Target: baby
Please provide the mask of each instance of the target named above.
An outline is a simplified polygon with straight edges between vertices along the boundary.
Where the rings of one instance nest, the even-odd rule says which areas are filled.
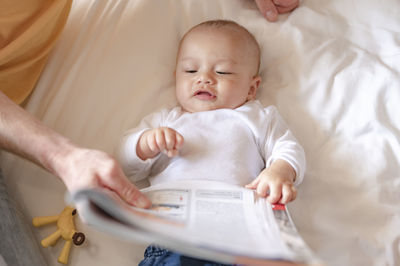
[[[232,21],[216,20],[202,23],[189,30],[181,40],[177,54],[175,75],[176,81],[176,96],[179,106],[171,109],[163,109],[144,118],[138,127],[127,132],[124,136],[119,152],[120,161],[128,177],[135,181],[148,177],[152,185],[175,180],[192,179],[207,179],[242,185],[255,190],[261,197],[267,197],[269,202],[286,204],[296,198],[297,191],[295,186],[302,181],[305,169],[305,156],[303,150],[285,124],[275,107],[271,106],[264,108],[255,97],[262,78],[258,75],[260,61],[260,49],[256,40],[246,29]],[[177,257],[176,253],[150,246],[146,251],[146,259],[139,265],[151,265]],[[164,255],[155,257],[152,253]]]
[[[259,195],[268,199],[270,203],[288,203],[296,198],[297,191],[295,186],[301,182],[305,171],[305,158],[303,150],[291,133],[275,108],[271,106],[264,108],[255,98],[261,79],[258,74],[260,62],[260,49],[256,40],[246,29],[232,21],[217,20],[204,22],[192,28],[185,34],[180,43],[176,63],[176,95],[179,105],[171,110],[164,109],[145,118],[138,127],[127,132],[124,137],[120,149],[120,160],[127,175],[135,181],[148,177],[151,184],[186,179],[208,179],[243,185],[251,189],[255,189]]]

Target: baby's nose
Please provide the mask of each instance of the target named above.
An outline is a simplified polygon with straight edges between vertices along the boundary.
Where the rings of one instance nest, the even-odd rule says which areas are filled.
[[[214,79],[210,73],[201,73],[198,78],[197,83],[200,84],[214,84],[215,80]]]

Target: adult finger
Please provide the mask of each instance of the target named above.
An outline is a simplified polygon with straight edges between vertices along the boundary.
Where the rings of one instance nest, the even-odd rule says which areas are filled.
[[[117,175],[113,178],[109,180],[111,180],[110,184],[108,184],[110,188],[114,191],[124,200],[129,204],[130,204],[137,207],[144,208],[149,208],[151,205],[151,201],[134,186],[127,178],[123,173],[121,169],[118,175]]]
[[[271,1],[273,0],[255,0],[256,4],[258,7],[258,8],[262,14],[268,21],[273,22],[277,21],[278,17],[278,11],[275,6],[275,4]]]

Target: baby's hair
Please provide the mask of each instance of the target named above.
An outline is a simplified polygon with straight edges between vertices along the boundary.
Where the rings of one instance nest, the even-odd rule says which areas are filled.
[[[216,19],[218,20],[213,20],[205,21],[201,23],[196,25],[189,30],[185,34],[182,38],[179,44],[178,51],[179,51],[182,43],[185,38],[189,33],[198,28],[205,27],[212,27],[219,28],[228,27],[234,30],[240,31],[240,32],[244,34],[245,37],[256,51],[257,58],[258,62],[257,69],[257,74],[256,72],[257,75],[259,70],[260,64],[260,57],[261,51],[258,43],[254,36],[244,27],[237,23],[231,20]]]

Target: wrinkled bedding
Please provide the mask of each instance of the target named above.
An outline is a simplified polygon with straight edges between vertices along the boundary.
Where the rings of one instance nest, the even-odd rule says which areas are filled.
[[[137,124],[143,116],[158,108],[175,104],[173,73],[178,40],[190,27],[205,20],[220,18],[235,20],[250,30],[259,42],[262,50],[261,74],[263,79],[257,98],[265,105],[276,105],[305,150],[307,159],[307,171],[296,201],[288,205],[301,235],[318,256],[330,265],[400,265],[400,26],[400,2],[396,0],[379,1],[373,0],[356,1],[340,0],[305,0],[292,14],[280,16],[278,23],[267,23],[251,0],[125,1],[121,0],[99,1],[74,1],[71,13],[65,29],[26,108],[47,125],[83,146],[102,150],[112,153],[122,133]],[[12,193],[16,195],[29,217],[57,214],[64,206],[65,185],[45,171],[19,158],[3,153],[1,157],[1,165]],[[136,265],[143,255],[145,245],[129,243],[97,231],[78,221],[77,227],[87,235],[86,244],[73,248],[69,265]],[[58,265],[56,261],[62,245],[42,250],[50,265]],[[51,227],[34,229],[38,241],[55,230]]]

